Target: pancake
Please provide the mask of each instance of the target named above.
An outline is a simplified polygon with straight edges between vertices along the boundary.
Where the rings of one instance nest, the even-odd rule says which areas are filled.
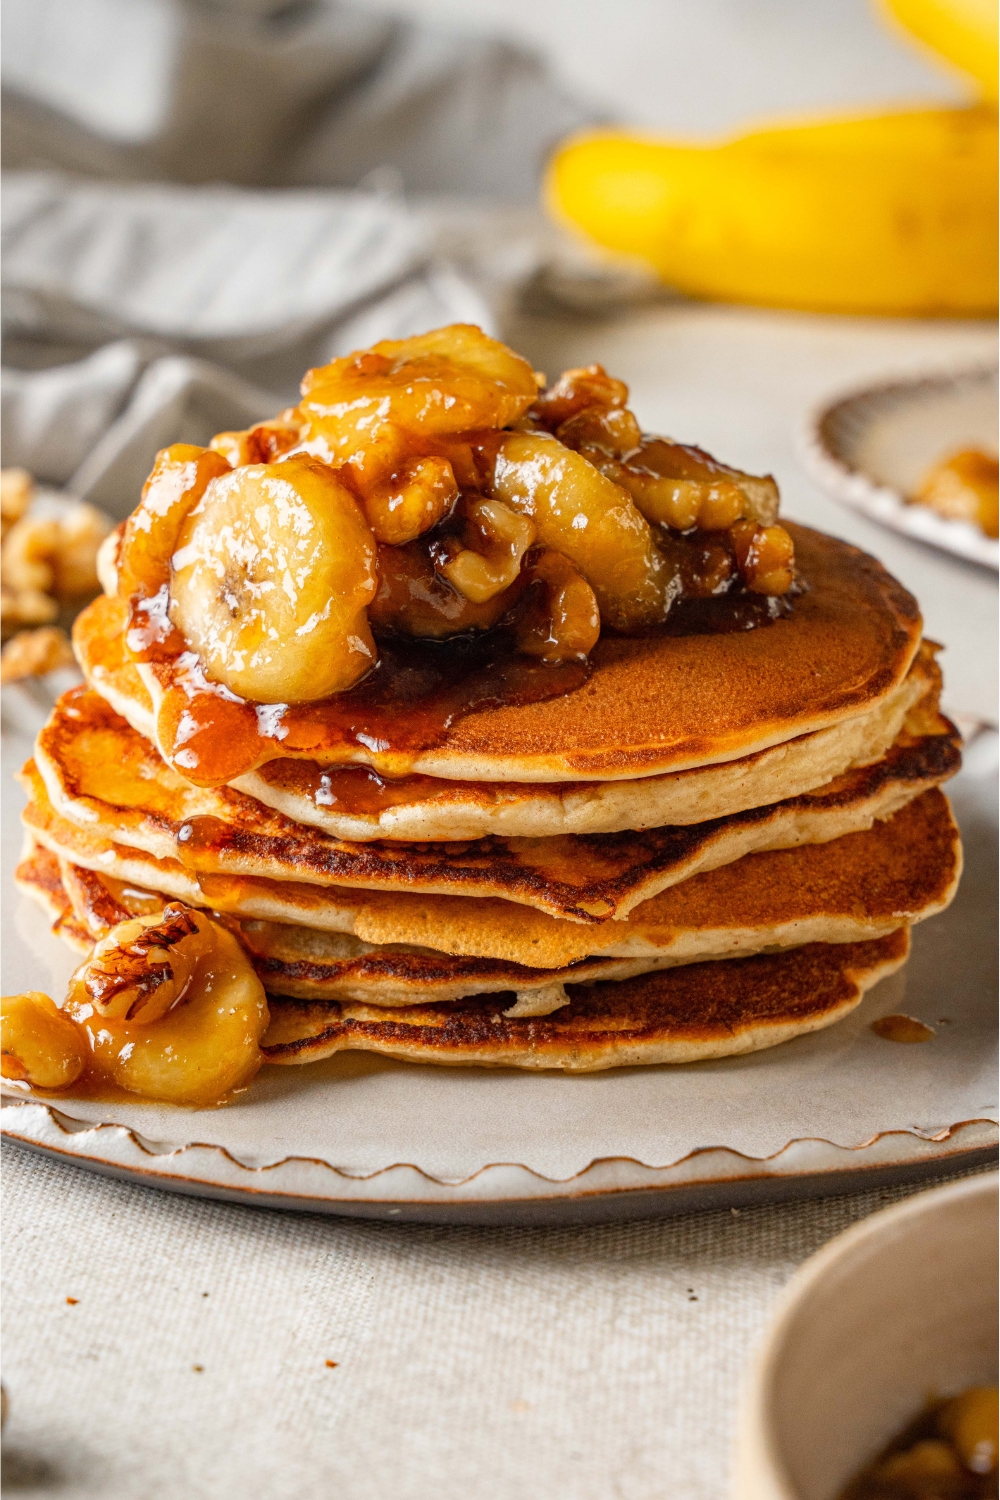
[[[29,835],[20,861],[14,872],[15,885],[38,904],[47,914],[52,925],[53,934],[64,939],[71,947],[84,954],[89,954],[95,940],[90,923],[78,915],[64,881],[60,861],[48,851],[36,845]]]
[[[621,982],[584,984],[570,987],[570,1004],[539,1020],[506,1017],[506,996],[467,999],[452,1005],[427,1005],[391,1012],[356,1003],[273,1001],[262,1048],[268,1062],[292,1065],[315,1061],[347,1049],[373,1052],[413,1062],[589,1072],[624,1066],[702,1061],[761,1050],[837,1022],[858,1005],[865,991],[906,962],[909,932],[903,927],[873,942],[804,946],[787,953],[683,966]]]
[[[682,965],[629,980],[581,983],[591,975],[577,968],[555,1012],[536,1009],[532,1020],[532,994],[509,991],[447,1005],[441,995],[397,1012],[343,998],[270,999],[271,1021],[262,1046],[269,1062],[304,1064],[346,1049],[367,1050],[418,1062],[596,1071],[615,1066],[696,1061],[759,1050],[836,1022],[854,1008],[865,990],[906,961],[909,930],[902,926],[875,940],[829,944],[814,942],[786,953]],[[24,856],[16,877],[21,888],[64,919],[58,929],[73,945],[89,951],[90,935],[72,916],[72,907],[61,885],[58,862],[44,851],[34,850]],[[258,955],[251,951],[265,987],[269,985]]]
[[[295,925],[236,917],[224,918],[251,955],[265,989],[278,995],[355,1000],[386,1007],[511,989],[523,1013],[548,1013],[567,1001],[562,986],[592,978],[622,979],[659,968],[775,950],[813,942],[868,941],[936,914],[950,903],[959,879],[962,847],[945,798],[936,789],[868,832],[825,844],[749,858],[681,885],[637,909],[631,956],[588,957],[554,970],[489,959],[455,956],[416,946],[367,944],[354,937]],[[98,938],[120,920],[158,910],[164,899],[61,861],[61,876],[78,919]]]
[[[295,821],[318,827],[335,838],[350,840],[438,841],[448,839],[474,839],[491,834],[517,838],[610,832],[700,822],[794,796],[824,784],[855,765],[872,763],[886,753],[914,705],[940,693],[940,672],[933,658],[937,648],[924,640],[905,680],[867,713],[741,759],[668,775],[623,781],[568,783],[474,783],[418,775],[388,781],[369,767],[325,768],[306,760],[276,759],[230,784]]]
[[[754,855],[676,886],[638,907],[622,925],[589,928],[529,913],[503,902],[465,902],[455,898],[374,898],[375,913],[363,905],[345,911],[346,927],[340,932],[252,914],[282,908],[271,892],[244,881],[225,915],[261,963],[258,970],[266,987],[274,993],[367,999],[370,1003],[399,1004],[415,994],[396,956],[404,952],[423,956],[415,973],[425,983],[453,986],[456,980],[502,986],[487,979],[488,970],[462,967],[466,959],[498,962],[517,991],[563,981],[577,963],[596,958],[641,962],[642,969],[745,955],[809,943],[868,940],[935,914],[951,903],[961,872],[961,843],[945,796],[934,788],[870,830],[825,844]],[[165,895],[58,858],[32,846],[18,870],[18,882],[56,917],[65,907],[51,904],[51,889],[70,900],[86,946],[124,918],[159,910]],[[220,906],[196,886],[192,892],[170,892],[218,911]],[[447,963],[435,969],[424,958],[445,954]],[[341,997],[338,985],[370,986]],[[378,958],[392,954],[391,972],[379,968]]]
[[[224,782],[272,759],[302,758],[325,765],[364,763],[390,776],[416,773],[456,780],[534,782],[628,779],[669,773],[735,760],[869,712],[903,681],[919,645],[921,625],[917,604],[877,561],[846,543],[792,523],[798,571],[806,586],[789,617],[754,630],[717,634],[601,637],[591,656],[592,674],[578,690],[540,701],[491,705],[433,725],[421,741],[411,704],[382,717],[376,730],[362,714],[346,734],[338,708],[336,731],[323,704],[267,708],[254,718],[253,743],[237,745],[220,718],[211,732],[217,763],[210,775],[202,770],[194,737],[189,734],[176,764],[190,777]],[[86,678],[137,730],[163,747],[185,712],[183,693],[170,710],[170,734],[161,733],[160,713],[175,679],[174,666],[146,664],[139,669],[123,655],[126,603],[104,595],[78,618],[74,640]],[[243,724],[236,703],[216,697],[214,713]]]
[[[615,834],[428,844],[348,843],[294,822],[234,790],[194,788],[165,766],[152,747],[93,693],[80,688],[63,696],[37,740],[37,771],[30,762],[23,776],[31,798],[24,820],[41,843],[76,863],[133,880],[136,876],[120,863],[122,849],[149,853],[157,862],[153,888],[167,890],[161,874],[176,875],[177,865],[208,876],[231,875],[363,889],[502,899],[578,923],[619,919],[660,890],[754,852],[828,841],[870,826],[956,771],[960,758],[957,733],[947,721],[934,714],[935,733],[914,735],[905,729],[887,755],[873,766],[856,768],[815,791],[776,804],[693,825]]]

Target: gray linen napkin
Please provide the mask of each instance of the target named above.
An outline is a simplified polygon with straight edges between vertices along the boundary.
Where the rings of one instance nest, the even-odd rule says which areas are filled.
[[[473,321],[493,330],[502,290],[538,269],[538,242],[521,231],[515,255],[495,253],[496,222],[480,231],[473,264],[452,265],[430,214],[415,214],[401,194],[483,195],[498,200],[533,199],[541,162],[554,141],[590,116],[565,95],[533,53],[487,37],[462,37],[324,0],[5,0],[3,305],[5,346],[2,417],[3,461],[73,490],[121,517],[132,508],[157,447],[177,439],[204,442],[217,430],[245,425],[293,400],[303,370],[383,337],[400,337],[451,321]]]

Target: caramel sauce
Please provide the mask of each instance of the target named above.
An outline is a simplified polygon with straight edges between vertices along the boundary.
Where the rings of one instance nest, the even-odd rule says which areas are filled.
[[[479,710],[539,702],[570,693],[589,680],[590,663],[573,661],[552,665],[516,653],[506,631],[441,641],[381,641],[378,663],[358,687],[318,702],[289,705],[253,705],[207,678],[195,654],[185,649],[176,631],[162,632],[154,618],[150,626],[129,629],[127,643],[134,659],[150,663],[165,690],[158,718],[158,738],[166,758],[192,782],[209,785],[231,781],[270,757],[276,748],[332,760],[339,748],[347,759],[355,749],[377,754],[389,775],[405,775],[419,755],[441,742],[454,722]]]
[[[178,830],[176,841],[176,851],[178,859],[185,867],[194,871],[204,870],[211,874],[219,860],[225,857],[226,848],[239,839],[239,831],[236,826],[212,815],[198,815],[184,822]]]
[[[233,780],[280,753],[334,761],[339,749],[345,761],[358,749],[378,756],[381,774],[355,790],[356,806],[375,809],[393,804],[391,779],[407,775],[418,757],[442,742],[455,722],[480,710],[541,702],[573,692],[589,679],[591,663],[572,661],[554,665],[517,654],[509,634],[501,629],[442,641],[390,639],[379,642],[379,662],[357,688],[314,703],[254,705],[207,678],[200,663],[165,616],[166,591],[133,607],[125,641],[132,658],[151,665],[164,691],[157,723],[158,738],[166,759],[195,784],[218,785]],[[793,605],[789,597],[768,597],[735,590],[709,598],[680,599],[656,634],[687,635],[739,632],[770,625],[789,616]]]
[[[141,1103],[186,1110],[220,1108],[226,1106],[246,1091],[246,1085],[211,1103],[187,1104],[150,1098],[124,1089],[86,1070],[73,1084],[61,1090],[46,1090],[36,1087],[23,1089],[11,1087],[13,1080],[3,1078],[3,1091],[10,1089],[12,1096],[28,1101],[34,1100],[58,1106],[80,1101],[108,1104],[134,1104]]]
[[[733,591],[707,598],[684,597],[675,604],[663,625],[659,627],[657,633],[672,636],[736,633],[756,629],[790,617],[793,611],[794,591],[782,596],[769,596],[739,591]]]
[[[871,1023],[871,1029],[876,1035],[893,1042],[908,1044],[926,1042],[935,1037],[936,1033],[933,1028],[915,1018],[900,1013],[884,1016]]]
[[[388,778],[369,767],[321,767],[311,761],[273,760],[258,769],[261,779],[270,784],[276,784],[309,800],[318,807],[337,808],[346,815],[375,815],[390,807],[408,803],[419,797],[431,798],[442,794],[460,793],[471,783],[454,781],[443,782],[439,779],[419,774],[399,779]]]
[[[10,1097],[56,1104],[79,1100],[107,1103],[135,1103],[141,1097],[98,1077],[87,1069],[72,1084],[60,1090],[44,1089],[4,1076],[2,1080],[2,1089],[5,1094],[9,1092]]]

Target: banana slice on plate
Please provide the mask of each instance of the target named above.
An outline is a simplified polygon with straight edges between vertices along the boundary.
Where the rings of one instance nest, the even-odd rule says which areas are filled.
[[[328,467],[310,457],[298,456],[272,464],[244,466],[212,481],[183,524],[172,560],[170,617],[200,659],[209,676],[243,698],[263,703],[310,702],[350,688],[374,665],[377,655],[365,612],[377,588],[376,544],[357,501]]]

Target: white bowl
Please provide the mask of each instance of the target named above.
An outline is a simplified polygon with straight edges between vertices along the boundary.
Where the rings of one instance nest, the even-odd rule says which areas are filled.
[[[829,1243],[799,1269],[781,1295],[770,1331],[754,1362],[740,1412],[733,1490],[736,1500],[834,1500],[848,1481],[920,1411],[929,1396],[996,1382],[997,1350],[998,1178],[988,1173],[923,1193],[867,1218]]]
[[[997,445],[997,370],[979,368],[881,384],[844,395],[817,408],[808,419],[801,444],[802,461],[816,482],[836,499],[889,528],[972,561],[994,568],[1000,565],[1000,544],[970,523],[943,518],[926,506],[906,502],[929,467],[953,452],[974,446],[995,453]]]

